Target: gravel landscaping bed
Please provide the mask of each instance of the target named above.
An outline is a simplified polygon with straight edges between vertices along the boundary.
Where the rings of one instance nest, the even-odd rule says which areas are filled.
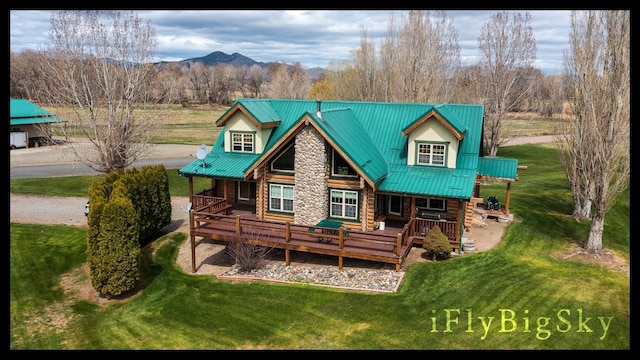
[[[396,292],[404,276],[404,272],[397,272],[393,270],[381,270],[358,268],[344,268],[340,270],[335,266],[329,265],[318,267],[280,264],[276,265],[268,264],[259,269],[241,273],[235,264],[230,270],[218,276],[217,278],[233,280],[258,280],[316,285],[342,288],[354,290],[363,290],[377,292]]]

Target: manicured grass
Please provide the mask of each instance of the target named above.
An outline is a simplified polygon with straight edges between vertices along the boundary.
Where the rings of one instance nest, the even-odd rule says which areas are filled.
[[[554,149],[540,145],[525,145],[500,149],[499,156],[518,158],[520,164],[529,166],[512,187],[511,210],[516,217],[497,248],[444,261],[415,263],[407,268],[404,281],[396,294],[372,294],[305,285],[223,281],[211,276],[194,276],[183,272],[176,263],[179,246],[188,238],[184,233],[171,234],[149,244],[144,250],[143,281],[134,296],[102,306],[77,298],[61,290],[60,281],[70,277],[81,280],[87,230],[60,226],[10,224],[11,296],[11,349],[436,349],[442,350],[455,349],[630,349],[630,277],[624,273],[563,256],[573,246],[585,239],[589,224],[576,222],[567,216],[572,207],[568,186]],[[605,220],[604,247],[621,255],[629,252],[629,193],[624,193]]]

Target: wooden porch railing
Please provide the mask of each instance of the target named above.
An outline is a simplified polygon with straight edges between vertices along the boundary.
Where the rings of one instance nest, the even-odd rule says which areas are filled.
[[[232,207],[224,198],[219,198],[208,195],[193,195],[192,200],[192,210],[190,214],[190,224],[192,243],[192,256],[195,267],[195,247],[193,243],[195,236],[199,236],[227,241],[238,241],[285,249],[286,263],[289,264],[289,249],[337,256],[341,269],[343,257],[385,262],[395,264],[397,271],[413,245],[421,243],[427,230],[436,225],[440,226],[443,233],[448,237],[454,248],[459,248],[456,236],[456,222],[411,218],[396,235],[354,230],[342,227],[338,229],[271,220],[260,220],[230,215]]]
[[[413,218],[413,222],[409,222],[412,226],[413,235],[424,235],[434,226],[439,226],[443,234],[447,236],[450,241],[457,241],[456,230],[456,222],[450,221],[436,220],[417,218]]]
[[[392,253],[399,256],[402,248],[408,245],[409,231],[407,225],[397,235],[383,234],[376,234],[342,227],[338,229],[294,224],[290,222],[286,222],[271,220],[262,220],[243,218],[238,215],[225,215],[222,210],[226,207],[219,206],[210,209],[214,211],[192,211],[190,217],[191,229],[198,229],[209,224],[211,228],[230,230],[238,236],[246,235],[250,237],[261,237],[267,239],[274,237],[283,238],[286,243],[293,240],[319,242],[334,244],[340,249],[344,249],[348,245],[358,242],[371,244],[392,245],[390,248]]]
[[[342,268],[343,257],[354,258],[391,263],[396,264],[396,270],[400,271],[400,266],[412,246],[411,230],[407,225],[396,235],[367,232],[342,227],[338,229],[324,227],[304,225],[272,220],[260,220],[230,215],[228,210],[232,207],[224,199],[207,197],[193,197],[194,206],[190,214],[190,223],[192,243],[192,259],[195,265],[195,253],[194,236],[200,236],[227,241],[238,241],[286,249],[287,265],[289,264],[289,249],[337,256],[339,261],[339,267]]]
[[[192,207],[195,211],[199,211],[203,210],[207,208],[211,209],[219,206],[223,206],[227,205],[227,200],[223,198],[215,197],[210,196],[201,194],[196,194],[192,196]]]

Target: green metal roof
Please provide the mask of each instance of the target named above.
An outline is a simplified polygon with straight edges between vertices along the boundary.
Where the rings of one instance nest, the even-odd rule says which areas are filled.
[[[243,179],[244,175],[244,170],[250,166],[255,160],[258,155],[254,154],[230,153],[214,153],[210,152],[203,160],[196,160],[180,169],[179,173],[205,177],[209,177],[233,179]]]
[[[323,100],[320,104],[320,116],[316,115],[318,103],[314,100],[262,99],[238,99],[221,118],[240,106],[253,116],[260,123],[279,121],[278,126],[274,128],[264,150],[265,154],[306,115],[357,166],[356,170],[377,184],[380,191],[395,193],[467,199],[472,196],[478,166],[484,106],[477,104],[432,104],[367,102]],[[402,132],[431,110],[437,111],[456,131],[464,135],[458,148],[457,169],[423,166],[407,166],[407,138]],[[206,157],[207,165],[203,170],[201,161],[197,160],[179,170],[181,175],[204,176],[243,179],[245,174],[263,154],[224,153],[224,126],[210,153]],[[503,163],[505,174],[515,173],[517,162]]]
[[[13,126],[48,123],[61,122],[65,122],[66,120],[57,117],[52,113],[24,99],[10,99],[10,125]]]
[[[516,180],[517,173],[518,160],[510,158],[484,157],[480,157],[478,160],[478,174],[485,176],[503,179],[507,179]]]
[[[36,124],[44,124],[58,122],[64,122],[67,121],[55,116],[50,112],[27,100],[21,99],[11,99],[10,109],[11,107],[9,125],[14,126]]]
[[[238,104],[243,108],[256,119],[259,123],[263,124],[279,120],[279,116],[270,105],[269,103],[261,102],[244,102]],[[217,125],[230,111],[236,110],[234,106],[231,106],[216,122]]]
[[[379,191],[407,195],[433,196],[462,199],[468,199],[472,193],[474,188],[476,171],[472,169],[457,169],[417,166],[392,165],[386,178],[379,187]]]
[[[361,124],[350,109],[334,109],[323,111],[320,118],[314,113],[310,114],[317,124],[329,137],[364,174],[372,182],[378,184],[385,176],[387,172],[387,166],[385,160],[379,152],[375,145],[363,128]]]
[[[449,124],[454,129],[459,133],[462,134],[465,132],[466,128],[461,121],[459,121],[455,115],[448,111],[448,109],[442,105],[436,105],[429,109],[423,114],[419,117],[421,118],[426,115],[429,111],[434,110],[444,118]],[[408,124],[403,130],[403,132],[412,126],[415,122],[415,121]],[[416,119],[417,122],[420,119]]]

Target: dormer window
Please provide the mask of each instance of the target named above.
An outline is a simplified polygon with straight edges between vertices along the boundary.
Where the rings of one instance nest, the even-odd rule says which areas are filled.
[[[231,132],[232,144],[232,152],[254,153],[254,133],[240,132]]]
[[[445,159],[446,159],[447,144],[443,143],[434,143],[418,142],[417,145],[417,155],[416,164],[421,165],[444,166],[446,165]]]

